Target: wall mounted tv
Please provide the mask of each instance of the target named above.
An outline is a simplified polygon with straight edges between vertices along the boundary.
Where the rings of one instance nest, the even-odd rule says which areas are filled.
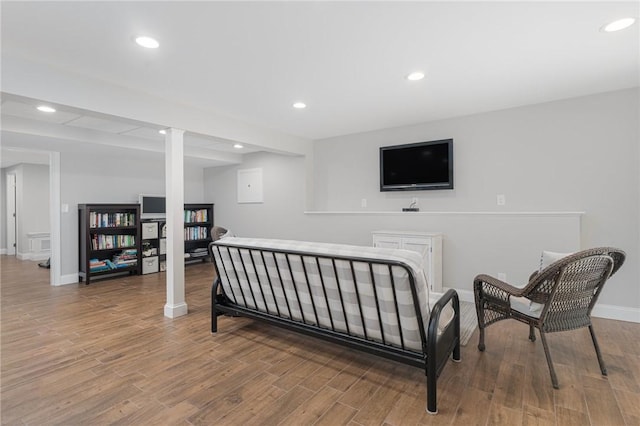
[[[158,195],[153,195],[139,194],[139,203],[141,207],[141,218],[162,218],[166,217],[166,200],[164,196]]]
[[[380,148],[380,191],[403,191],[426,190],[453,189],[453,139],[441,140],[383,147]]]

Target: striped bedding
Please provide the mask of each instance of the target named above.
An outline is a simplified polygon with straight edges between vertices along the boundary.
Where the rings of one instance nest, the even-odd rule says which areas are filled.
[[[426,332],[430,313],[428,287],[420,255],[411,251],[335,244],[282,240],[227,237],[215,242],[212,252],[220,274],[220,279],[225,295],[235,304],[280,317],[419,352],[423,351],[419,329],[421,325]],[[416,295],[423,323],[419,325],[410,284],[408,270],[414,278]],[[442,330],[453,315],[451,310],[440,319]],[[407,269],[374,261],[395,261],[403,263]],[[343,256],[349,259],[333,259],[324,256]]]

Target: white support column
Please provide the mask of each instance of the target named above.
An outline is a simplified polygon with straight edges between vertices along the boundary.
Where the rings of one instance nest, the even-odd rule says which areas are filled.
[[[185,298],[184,253],[184,161],[183,156],[184,150],[183,135],[185,130],[173,129],[167,129],[165,140],[165,156],[166,208],[167,234],[166,271],[167,301],[164,307],[164,316],[171,318],[186,315],[188,310]]]
[[[50,285],[58,286],[64,284],[61,273],[61,186],[60,179],[61,161],[60,152],[49,152],[49,161],[50,212],[50,229],[51,233],[50,240]],[[68,204],[67,209],[66,214],[68,211]],[[77,273],[75,278],[77,279]]]

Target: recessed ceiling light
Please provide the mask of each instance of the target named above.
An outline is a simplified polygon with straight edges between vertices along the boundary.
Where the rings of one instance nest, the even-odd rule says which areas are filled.
[[[613,32],[621,30],[629,27],[636,22],[636,18],[624,18],[609,23],[601,27],[601,31],[608,32]]]
[[[135,39],[135,40],[137,44],[143,47],[151,49],[154,49],[159,47],[159,45],[158,41],[153,38],[146,36],[140,36]]]
[[[238,149],[242,149],[243,147],[243,145],[237,143],[233,145],[233,148]]]
[[[297,102],[293,104],[293,107],[297,109],[302,109],[306,108],[306,104],[302,102]]]
[[[159,130],[159,133],[163,135],[166,135],[166,130],[162,129],[163,130]]]
[[[42,112],[51,113],[56,112],[56,109],[53,108],[49,106],[43,105],[41,105],[37,107],[38,110]]]
[[[406,78],[411,81],[417,81],[422,79],[425,77],[424,73],[420,72],[413,72],[408,75],[407,76]]]

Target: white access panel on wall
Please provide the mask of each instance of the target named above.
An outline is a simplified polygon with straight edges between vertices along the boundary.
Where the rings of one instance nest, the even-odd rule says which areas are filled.
[[[263,203],[263,191],[262,168],[256,168],[254,169],[243,169],[237,171],[237,203]]]
[[[373,246],[376,247],[410,250],[419,253],[424,259],[424,267],[430,291],[441,293],[442,291],[442,234],[413,231],[373,231]]]

